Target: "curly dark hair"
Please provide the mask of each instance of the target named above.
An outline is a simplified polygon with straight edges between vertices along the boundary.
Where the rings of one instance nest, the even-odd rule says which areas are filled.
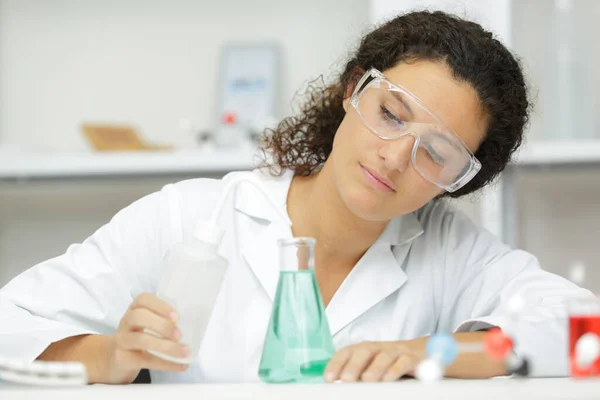
[[[344,69],[332,85],[324,85],[322,77],[310,82],[306,91],[307,98],[298,115],[285,118],[273,129],[266,130],[262,137],[261,149],[264,157],[262,166],[268,168],[272,174],[279,175],[285,169],[292,169],[296,176],[308,176],[321,167],[332,151],[333,138],[345,114],[342,103],[350,88],[354,87],[364,71],[372,67],[384,72],[398,63],[419,60],[427,60],[446,63],[457,80],[467,82],[474,88],[489,119],[489,125],[484,139],[475,154],[482,164],[482,170],[465,186],[453,193],[446,192],[443,196],[459,197],[476,191],[492,181],[506,166],[514,152],[521,144],[525,127],[529,118],[530,104],[527,93],[527,88],[519,62],[506,47],[478,24],[443,12],[418,11],[398,16],[369,33],[362,39],[358,49],[346,64]],[[271,162],[267,161],[267,154],[271,154]]]

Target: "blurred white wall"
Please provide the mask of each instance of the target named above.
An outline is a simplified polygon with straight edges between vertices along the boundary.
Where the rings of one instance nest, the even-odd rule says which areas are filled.
[[[396,0],[372,0],[370,10],[372,20],[378,22],[383,22],[396,14],[425,9],[432,10],[439,10],[457,15],[475,21],[479,23],[496,34],[505,42],[510,42],[511,24],[510,25],[511,0]]]
[[[519,168],[516,174],[518,247],[529,251],[538,257],[543,268],[565,276],[569,275],[569,267],[579,260],[588,267],[588,279],[584,285],[600,294],[600,265],[597,242],[600,238],[600,165],[582,167],[560,168]],[[526,134],[526,142],[559,138],[558,125],[548,124],[546,120],[565,115],[566,109],[550,109],[558,76],[551,71],[552,63],[556,63],[558,47],[556,22],[553,18],[554,1],[548,0],[371,0],[371,19],[378,21],[387,19],[396,12],[427,8],[447,11],[475,20],[498,35],[522,59],[535,107],[532,115],[530,128]],[[569,118],[575,120],[588,120],[585,129],[574,129],[566,134],[563,140],[579,137],[600,139],[600,73],[600,49],[596,42],[600,31],[596,22],[600,16],[600,0],[574,0],[561,2],[570,5],[579,40],[568,49],[577,58],[567,60],[577,73],[570,82],[576,87],[569,102],[574,108]],[[480,222],[482,217],[481,193],[453,202],[476,221]],[[584,104],[597,110],[585,113],[581,112]]]
[[[511,46],[523,61],[527,78],[535,105],[531,118],[531,128],[528,133],[528,141],[552,139],[568,140],[573,139],[600,139],[600,48],[597,43],[600,32],[597,21],[600,17],[600,0],[566,0],[558,1],[522,0],[514,1],[512,16],[512,39]],[[568,5],[568,17],[558,21],[554,3]],[[573,120],[568,126],[570,132],[561,131],[560,116]],[[557,63],[562,63],[568,74],[564,76],[557,69]],[[560,39],[565,40],[568,49],[561,49]]]
[[[289,114],[289,104],[294,92],[310,79],[331,71],[332,64],[343,62],[348,46],[354,44],[368,26],[368,0],[306,0],[294,2],[274,0],[168,0],[0,0],[0,142],[64,150],[86,148],[78,126],[83,120],[129,122],[136,124],[147,138],[157,142],[186,142],[185,134],[178,128],[181,117],[191,118],[204,128],[210,128],[214,122],[220,46],[228,41],[243,42],[268,41],[281,45],[283,60],[280,117]]]
[[[371,22],[405,9],[422,6],[426,1],[408,0],[310,0],[295,2],[272,0],[224,0],[218,3],[199,0],[0,0],[0,145],[9,143],[61,150],[86,148],[78,127],[83,119],[134,122],[148,139],[158,142],[182,142],[186,140],[178,125],[181,117],[193,118],[204,128],[211,128],[216,97],[220,45],[228,41],[267,41],[281,44],[283,59],[280,117],[288,113],[292,94],[308,80],[335,69],[330,67],[343,61],[348,50],[369,27]],[[167,183],[169,179],[113,180],[51,184],[0,185],[0,286],[11,276],[34,263],[63,252],[69,243],[83,240],[122,207]],[[591,168],[583,170],[575,168],[564,171],[554,170],[521,171],[518,178],[519,246],[538,256],[544,268],[566,275],[568,267],[574,260],[581,259],[591,268],[589,287],[600,292],[600,273],[596,273],[600,217],[600,169]],[[463,15],[469,13],[511,39],[511,47],[522,56],[537,103],[529,136],[530,140],[542,138],[542,128],[545,58],[548,48],[551,1],[539,0],[426,0],[433,5],[451,4],[451,10]],[[454,202],[477,222],[480,217],[479,195]],[[599,13],[600,0],[576,0],[591,7],[588,18]],[[504,32],[509,10],[510,32]],[[600,137],[600,125],[594,133]],[[485,19],[491,13],[496,19]]]
[[[192,118],[202,128],[210,128],[214,121],[212,114],[216,104],[220,45],[228,42],[273,42],[280,45],[282,58],[281,101],[278,118],[289,114],[292,97],[308,81],[322,74],[329,75],[343,62],[348,51],[368,27],[368,0],[306,0],[295,2],[272,0],[223,0],[218,2],[202,0],[0,0],[0,146],[9,144],[58,150],[79,150],[87,147],[78,128],[82,120],[128,122],[136,124],[147,139],[157,142],[183,143],[188,141],[178,127],[181,117]],[[82,241],[129,203],[180,177],[137,179],[108,179],[83,181],[0,183],[0,286],[22,270],[40,261],[63,253],[69,244]]]

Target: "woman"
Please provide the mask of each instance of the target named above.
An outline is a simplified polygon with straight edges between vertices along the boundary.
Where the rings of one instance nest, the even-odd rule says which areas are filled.
[[[180,344],[176,310],[155,297],[163,256],[174,244],[189,237],[196,221],[208,218],[223,186],[222,181],[201,179],[172,184],[126,208],[82,244],[70,247],[66,254],[32,268],[13,280],[0,293],[0,355],[46,360],[79,360],[86,364],[91,382],[130,383],[143,367],[151,370],[153,382],[255,380],[278,275],[276,238],[303,235],[316,238],[316,275],[338,351],[324,372],[327,381],[391,381],[411,373],[422,358],[426,335],[437,332],[451,332],[459,342],[482,341],[485,329],[507,326],[506,302],[515,295],[521,295],[525,306],[519,322],[517,351],[531,358],[534,375],[560,375],[566,372],[565,298],[592,295],[563,279],[541,270],[533,255],[510,249],[446,204],[442,197],[459,197],[482,188],[501,172],[521,142],[529,105],[521,69],[509,51],[480,26],[440,12],[419,12],[400,16],[367,35],[335,84],[323,88],[314,83],[300,115],[283,120],[265,140],[263,148],[271,162],[254,172],[293,220],[292,232],[283,227],[256,189],[241,187],[221,220],[226,233],[221,251],[230,264],[197,360],[190,368],[156,358],[145,351],[154,349],[178,357],[190,352]],[[445,372],[452,377],[488,377],[505,374],[504,366],[476,353],[462,356]],[[232,236],[234,220],[239,232],[234,247]],[[145,328],[161,333],[162,339],[143,332]]]

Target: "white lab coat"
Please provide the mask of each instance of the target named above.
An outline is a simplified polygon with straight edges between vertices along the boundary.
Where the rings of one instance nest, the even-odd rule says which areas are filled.
[[[522,293],[526,306],[518,326],[518,350],[531,357],[534,375],[563,375],[567,373],[567,332],[564,303],[565,297],[593,295],[562,278],[541,270],[535,257],[525,252],[510,249],[488,232],[477,227],[463,214],[454,210],[444,201],[434,201],[416,212],[393,219],[343,282],[326,309],[336,348],[367,340],[382,341],[418,338],[436,332],[470,331],[492,326],[508,327],[509,321],[504,305],[513,294]],[[223,180],[196,179],[165,186],[161,191],[147,196],[127,207],[81,244],[71,245],[65,254],[41,263],[21,274],[0,290],[0,355],[33,360],[51,343],[70,336],[87,333],[113,334],[130,303],[140,293],[157,291],[163,257],[174,244],[190,237],[196,223],[209,217],[223,187]],[[220,250],[229,265],[196,363],[185,373],[151,372],[153,382],[237,382],[258,380],[257,371],[279,273],[276,238],[291,236],[291,231],[277,216],[260,193],[251,185],[241,185],[224,208],[220,223],[226,231]],[[264,183],[268,191],[284,209],[292,175],[289,171],[279,178],[253,171]]]

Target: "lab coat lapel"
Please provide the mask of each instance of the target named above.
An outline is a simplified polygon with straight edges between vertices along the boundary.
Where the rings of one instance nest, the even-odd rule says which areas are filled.
[[[239,186],[236,198],[236,210],[244,214],[244,227],[240,221],[240,233],[245,232],[249,233],[241,240],[241,254],[264,289],[271,299],[274,299],[279,276],[279,252],[277,241],[282,238],[292,238],[291,228],[281,221],[275,213],[270,203],[252,186]],[[266,189],[283,211],[287,213],[287,196],[293,175],[292,171],[286,171],[282,177],[273,177],[267,174],[263,174],[257,170],[252,172],[257,174]]]
[[[422,228],[417,218],[413,213],[407,215],[392,219],[380,237],[368,250],[351,271],[335,294],[326,310],[332,335],[334,335],[378,303],[399,289],[408,280],[402,266],[409,251],[413,239],[423,232]]]
[[[271,299],[274,300],[280,270],[278,258],[279,252],[277,241],[282,238],[287,237],[291,237],[291,230],[283,224],[278,222],[271,222],[267,227],[263,228],[262,232],[249,240],[247,244],[242,247],[242,254],[260,283]]]
[[[330,325],[331,333],[334,335],[368,310],[397,290],[406,282],[407,278],[402,266],[410,248],[412,240],[424,231],[415,213],[412,213],[392,219],[378,239],[368,250],[346,278],[330,302],[326,310]],[[292,238],[292,230],[277,218],[270,205],[253,187],[240,187],[236,200],[236,209],[247,216],[248,229],[239,230],[251,233],[243,238],[241,243],[242,255],[272,301],[275,296],[279,274],[278,256],[279,252],[277,242],[279,238]],[[259,174],[264,185],[282,209],[286,210],[287,196],[293,173],[287,172],[282,178]]]

